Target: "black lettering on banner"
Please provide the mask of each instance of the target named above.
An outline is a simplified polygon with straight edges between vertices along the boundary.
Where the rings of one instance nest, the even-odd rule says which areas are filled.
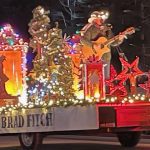
[[[46,121],[45,115],[43,112],[40,117],[41,125],[44,126],[47,124],[45,123]]]
[[[23,127],[24,125],[24,120],[23,116],[19,115],[20,116],[13,116],[1,117],[1,127],[4,128],[12,128]]]
[[[1,125],[0,123],[1,128],[15,128],[30,127],[51,126],[53,125],[53,113],[51,112],[47,113],[43,113],[31,114],[21,115],[21,114],[9,116],[1,116],[0,119]],[[26,127],[25,125],[26,122]]]
[[[6,117],[1,117],[2,128],[6,128]]]
[[[14,116],[14,123],[13,121],[14,127],[13,125],[14,128],[18,127],[18,116]]]
[[[53,124],[53,120],[52,115],[53,117],[52,113],[47,113],[46,116],[46,126],[52,126]]]
[[[22,115],[19,115],[18,118],[18,127],[23,127],[24,125],[24,119]]]
[[[14,119],[14,123],[13,121],[14,127],[14,128],[17,127],[23,127],[24,123],[24,119],[23,116],[19,115],[20,116],[15,116]]]
[[[35,119],[36,119],[35,123],[36,121],[36,126],[40,126],[39,123],[39,118],[40,114],[35,114]]]
[[[13,128],[13,122],[12,124],[13,120],[12,116],[8,116],[7,121],[8,119],[8,124],[7,128]]]
[[[32,127],[36,126],[35,125],[35,118],[33,113],[32,116],[33,123]]]
[[[33,119],[32,114],[28,114],[30,115],[27,115],[27,127],[29,127],[33,126]]]

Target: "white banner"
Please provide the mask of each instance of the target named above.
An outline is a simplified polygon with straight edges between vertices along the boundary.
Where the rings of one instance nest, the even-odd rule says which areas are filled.
[[[89,106],[71,106],[66,108],[62,107],[53,107],[49,109],[44,109],[46,108],[40,109],[41,108],[33,109],[26,109],[16,110],[8,113],[4,115],[0,115],[0,133],[11,133],[32,132],[40,132],[57,131],[76,130],[80,130],[97,129],[99,126],[97,108],[94,104]]]

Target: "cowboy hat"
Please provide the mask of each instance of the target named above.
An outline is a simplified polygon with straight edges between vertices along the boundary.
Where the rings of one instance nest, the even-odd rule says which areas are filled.
[[[88,20],[89,24],[90,23],[94,22],[92,21],[99,18],[103,20],[104,20],[108,19],[109,15],[109,12],[106,10],[102,10],[100,11],[96,11],[92,12],[89,19]]]

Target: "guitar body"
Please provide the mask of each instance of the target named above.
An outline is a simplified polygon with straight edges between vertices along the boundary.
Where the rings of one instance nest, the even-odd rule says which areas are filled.
[[[100,46],[95,48],[96,53],[94,53],[93,49],[87,46],[88,45],[83,45],[82,50],[83,55],[85,59],[88,59],[89,57],[94,55],[99,57],[100,59],[103,55],[104,54],[108,52],[110,52],[110,47],[109,49],[107,45],[105,45],[101,48]],[[102,44],[103,46],[103,42],[104,44],[107,40],[107,38],[103,37],[98,38],[96,41],[93,41],[94,44],[98,44],[101,45]]]

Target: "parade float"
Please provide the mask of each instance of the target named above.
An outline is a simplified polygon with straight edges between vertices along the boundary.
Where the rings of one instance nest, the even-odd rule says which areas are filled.
[[[71,37],[66,36],[62,37],[62,31],[59,27],[58,23],[55,23],[55,27],[50,27],[49,11],[45,11],[43,7],[39,6],[33,10],[33,18],[29,23],[29,32],[31,36],[29,43],[24,41],[19,35],[15,33],[12,27],[8,24],[2,27],[0,31],[0,107],[0,128],[1,134],[12,133],[18,133],[21,145],[25,149],[37,149],[42,140],[44,134],[49,132],[55,134],[55,131],[60,132],[67,133],[67,131],[84,133],[86,135],[87,132],[96,135],[102,132],[109,132],[116,133],[121,144],[126,147],[130,147],[134,146],[139,142],[141,131],[145,131],[150,129],[150,72],[144,72],[139,69],[139,57],[130,63],[120,56],[120,61],[122,65],[122,71],[118,74],[112,65],[111,67],[110,74],[111,74],[110,79],[105,80],[104,70],[105,64],[101,59],[101,55],[107,51],[107,44],[112,40],[118,38],[118,35],[110,40],[103,38],[98,40],[105,46],[96,55],[88,47],[84,47],[80,42],[80,34],[76,34]],[[37,54],[32,62],[33,68],[28,71],[27,60],[27,56],[29,47],[33,49],[32,53]],[[131,27],[124,31],[125,34],[133,34],[135,28]],[[146,80],[142,83],[138,81],[142,78]]]

